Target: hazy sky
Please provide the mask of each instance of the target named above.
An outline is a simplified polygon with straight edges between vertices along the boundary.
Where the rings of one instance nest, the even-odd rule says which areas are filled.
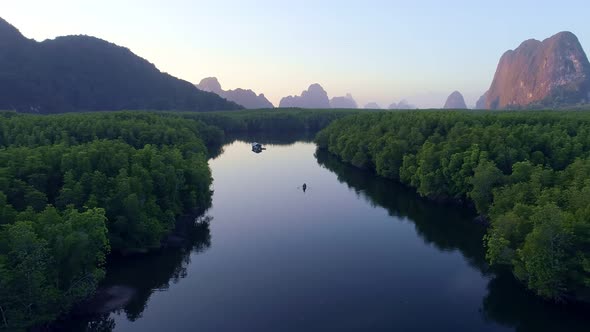
[[[217,76],[225,89],[243,87],[262,92],[276,105],[282,96],[300,93],[312,83],[320,83],[331,97],[351,92],[361,106],[372,100],[384,107],[403,98],[421,107],[441,107],[447,95],[454,90],[462,91],[469,106],[489,87],[498,61],[504,51],[514,48],[528,38],[544,39],[559,31],[568,30],[576,34],[587,52],[590,46],[590,4],[588,0],[558,1],[553,0],[439,1],[432,0],[414,1],[307,1],[266,1],[112,0],[91,1],[79,0],[0,0],[0,16],[18,28],[25,36],[39,40],[70,34],[86,34],[102,38],[123,46],[154,63],[161,70],[194,83],[207,76]]]

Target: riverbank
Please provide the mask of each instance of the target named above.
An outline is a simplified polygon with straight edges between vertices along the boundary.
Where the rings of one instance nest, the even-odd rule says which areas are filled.
[[[590,176],[590,114],[582,112],[533,112],[410,111],[355,115],[337,120],[317,135],[316,140],[319,146],[358,168],[374,170],[377,175],[395,180],[414,188],[422,196],[472,202],[479,214],[489,220],[490,227],[484,240],[490,264],[511,265],[514,275],[540,296],[558,301],[571,299],[586,300],[590,278],[584,263],[590,256],[585,244],[590,236],[585,230],[589,227],[590,217],[585,209],[590,203],[590,199],[581,199],[590,188],[586,183]]]
[[[2,323],[7,327],[21,329],[53,319],[92,293],[104,275],[104,267],[109,251],[129,254],[145,254],[161,245],[161,241],[178,242],[178,238],[166,238],[172,230],[175,218],[187,210],[209,207],[211,178],[207,162],[209,156],[214,156],[226,133],[239,132],[312,131],[321,129],[334,119],[345,116],[355,111],[264,110],[214,114],[196,114],[165,112],[104,112],[42,116],[0,111],[0,169],[0,212],[4,226],[0,231],[0,263],[8,262],[2,266],[3,291],[1,295]],[[16,254],[22,241],[35,248],[22,256]],[[32,272],[39,282],[23,284]],[[70,246],[62,247],[60,236],[68,237]],[[20,268],[34,261],[33,270]]]
[[[211,240],[209,229],[212,218],[199,210],[192,213],[183,215],[177,219],[174,231],[161,241],[161,246],[144,252],[124,253],[113,253],[109,258],[109,262],[106,267],[107,274],[105,279],[92,296],[74,305],[68,313],[47,325],[33,329],[33,331],[46,332],[55,332],[79,328],[73,326],[72,322],[101,319],[113,312],[119,311],[132,306],[135,301],[144,296],[146,289],[154,288],[153,280],[146,284],[137,282],[136,278],[143,278],[149,281],[150,276],[140,274],[133,278],[126,278],[122,279],[118,276],[122,267],[132,267],[145,261],[154,260],[154,266],[164,270],[171,269],[176,270],[177,266],[170,266],[166,264],[155,264],[157,260],[186,255],[194,251],[204,251],[210,246]],[[163,283],[166,278],[165,276],[158,282]]]
[[[473,222],[474,212],[452,204],[436,203],[416,195],[415,190],[346,164],[310,143],[267,144],[266,154],[253,154],[247,139],[225,145],[223,154],[209,162],[214,180],[212,206],[207,215],[214,219],[210,223],[210,246],[197,244],[192,248],[171,248],[129,259],[111,260],[103,285],[128,285],[137,290],[136,295],[124,308],[101,316],[80,318],[70,330],[101,326],[104,331],[129,332],[170,330],[179,331],[195,330],[322,331],[354,327],[363,330],[402,330],[425,331],[440,330],[505,332],[517,330],[547,332],[564,328],[570,331],[585,332],[589,323],[583,307],[557,305],[541,300],[512,277],[510,271],[500,273],[487,265],[481,241],[486,229]],[[299,187],[303,179],[309,185],[305,194]],[[272,176],[272,181],[260,182]]]

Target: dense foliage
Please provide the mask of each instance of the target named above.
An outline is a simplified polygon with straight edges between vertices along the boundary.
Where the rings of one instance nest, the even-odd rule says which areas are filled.
[[[66,146],[71,146],[91,142],[98,139],[109,140],[121,140],[135,148],[141,148],[148,144],[159,146],[169,145],[178,147],[182,150],[192,150],[196,152],[205,152],[208,147],[217,146],[223,143],[224,137],[223,131],[216,127],[207,125],[195,119],[188,121],[178,113],[146,112],[110,112],[86,114],[69,114],[46,116],[21,115],[14,112],[6,112],[0,113],[0,147],[35,147],[62,144]]]
[[[185,210],[207,208],[210,204],[211,175],[207,163],[207,157],[218,149],[224,141],[225,133],[298,132],[315,132],[325,127],[333,120],[354,113],[350,111],[263,110],[254,111],[210,113],[138,112],[109,112],[44,116],[24,115],[13,112],[0,113],[0,327],[22,328],[51,320],[75,303],[91,294],[104,274],[105,257],[111,251],[135,252],[157,247],[174,228],[176,217]]]
[[[173,229],[176,216],[186,210],[207,208],[210,204],[211,175],[207,163],[207,150],[204,141],[215,146],[223,140],[223,132],[200,122],[164,114],[125,112],[115,113],[75,114],[45,117],[4,113],[0,116],[0,326],[20,328],[53,319],[77,301],[91,294],[104,274],[105,257],[109,251],[135,251],[158,247],[162,238]]]
[[[490,217],[491,226],[485,239],[488,260],[494,264],[506,264],[512,267],[515,275],[540,295],[558,300],[572,297],[588,299],[590,287],[590,114],[581,112],[480,112],[414,111],[355,115],[336,121],[316,136],[318,144],[343,160],[361,168],[374,169],[378,175],[398,180],[415,188],[423,196],[472,202],[480,214]]]
[[[194,113],[183,113],[182,116],[186,118],[200,120],[210,125],[218,127],[229,133],[260,133],[309,132],[314,133],[326,127],[333,121],[348,115],[370,111],[352,110],[326,109],[319,110],[297,109],[270,109],[268,110],[248,110],[237,112],[216,112]]]
[[[15,28],[0,18],[0,99],[0,109],[14,110],[31,113],[53,113],[87,111],[120,110],[173,110],[196,111],[233,110],[243,108],[214,94],[199,90],[192,84],[161,72],[152,64],[134,54],[130,50],[99,39],[87,36],[69,36],[38,42],[26,38]]]

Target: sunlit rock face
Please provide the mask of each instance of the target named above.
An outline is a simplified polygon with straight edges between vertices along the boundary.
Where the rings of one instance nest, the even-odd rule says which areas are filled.
[[[524,42],[516,49],[507,51],[500,59],[493,81],[486,97],[485,108],[492,109],[531,107],[562,106],[588,102],[590,87],[589,81],[590,75],[590,64],[576,36],[570,32],[562,32],[542,41],[532,39]]]

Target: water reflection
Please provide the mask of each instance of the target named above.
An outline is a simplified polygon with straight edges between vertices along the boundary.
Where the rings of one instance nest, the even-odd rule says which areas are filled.
[[[299,133],[287,132],[277,132],[275,133],[253,133],[227,134],[226,139],[226,144],[230,144],[236,141],[253,142],[255,141],[264,145],[280,145],[287,146],[299,142],[312,142],[316,134],[312,132],[303,132]]]
[[[191,262],[191,253],[201,253],[211,247],[211,237],[209,227],[212,218],[208,216],[197,217],[191,216],[179,218],[175,231],[167,239],[164,248],[149,254],[139,255],[132,257],[112,257],[107,267],[107,274],[101,285],[101,289],[107,289],[111,287],[118,287],[130,289],[133,295],[122,308],[112,311],[116,313],[124,313],[129,321],[134,321],[142,317],[142,313],[146,308],[151,296],[156,292],[165,290],[187,276],[187,267]],[[68,317],[67,323],[57,324],[54,329],[58,331],[64,330],[81,331],[112,331],[115,327],[115,322],[111,315],[111,312],[99,313],[104,303],[94,303],[86,304],[74,310],[74,319]]]
[[[131,259],[115,259],[109,265],[104,286],[119,285],[134,288],[132,299],[117,311],[81,318],[61,330],[88,331],[139,331],[152,330],[190,331],[200,328],[207,331],[246,330],[275,331],[369,329],[429,331],[433,330],[524,331],[587,331],[590,321],[584,316],[590,310],[582,306],[560,306],[544,302],[527,292],[508,272],[491,270],[485,262],[481,239],[485,231],[481,225],[471,222],[475,216],[472,211],[420,199],[412,190],[349,166],[324,151],[317,151],[313,159],[313,145],[305,144],[286,149],[278,144],[291,144],[300,140],[302,136],[265,137],[253,136],[233,138],[248,142],[257,141],[269,146],[269,152],[262,155],[252,155],[247,142],[226,146],[229,153],[212,165],[216,177],[214,205],[209,211],[216,219],[210,230],[208,217],[195,224],[188,218],[166,242],[169,247],[156,253]],[[205,251],[211,247],[211,231],[215,236],[217,244],[189,268],[191,253]],[[263,175],[273,180],[268,183],[254,186]],[[262,210],[258,205],[262,199],[268,208]],[[305,195],[301,192],[303,182],[308,184]],[[253,171],[253,175],[243,176],[245,169]],[[356,198],[340,183],[345,184],[361,201]]]
[[[227,145],[237,141],[252,142],[257,142],[263,145],[278,145],[287,146],[292,145],[298,142],[312,142],[315,136],[315,133],[311,132],[291,133],[293,132],[275,132],[273,133],[230,133],[226,134],[225,145]],[[224,152],[223,147],[218,147],[210,151],[209,156],[212,160],[218,157]]]
[[[582,304],[572,305],[551,303],[543,300],[526,291],[521,284],[516,281],[508,271],[499,271],[488,285],[488,293],[483,300],[483,311],[487,319],[492,320],[503,325],[514,327],[516,331],[588,331],[590,327],[590,306]]]
[[[360,170],[341,162],[331,154],[323,150],[317,150],[316,155],[318,164],[336,174],[339,181],[345,184],[372,205],[384,207],[391,216],[408,219],[414,222],[416,230],[425,243],[431,244],[444,251],[459,249],[471,265],[477,267],[482,271],[488,271],[482,247],[482,240],[485,230],[480,224],[465,222],[475,217],[474,212],[468,209],[460,209],[440,203],[436,203],[422,199],[412,190],[390,180],[378,178],[369,172]]]
[[[80,331],[97,332],[109,332],[114,330],[116,325],[114,318],[110,317],[110,313],[108,314],[102,314],[92,317],[90,321],[82,323],[72,330]]]
[[[482,241],[485,229],[477,223],[465,222],[474,218],[473,212],[450,207],[418,198],[415,192],[394,182],[379,178],[366,171],[362,171],[339,161],[336,157],[323,150],[316,150],[316,156],[318,164],[335,173],[339,181],[346,184],[360,196],[372,204],[385,207],[391,216],[406,217],[415,223],[416,230],[426,243],[430,243],[442,250],[459,249],[471,265],[478,268],[482,273],[491,276],[487,288],[488,292],[482,303],[482,313],[486,319],[520,331],[588,331],[590,327],[590,305],[563,305],[550,303],[539,298],[527,290],[506,270],[491,270],[486,263]]]

